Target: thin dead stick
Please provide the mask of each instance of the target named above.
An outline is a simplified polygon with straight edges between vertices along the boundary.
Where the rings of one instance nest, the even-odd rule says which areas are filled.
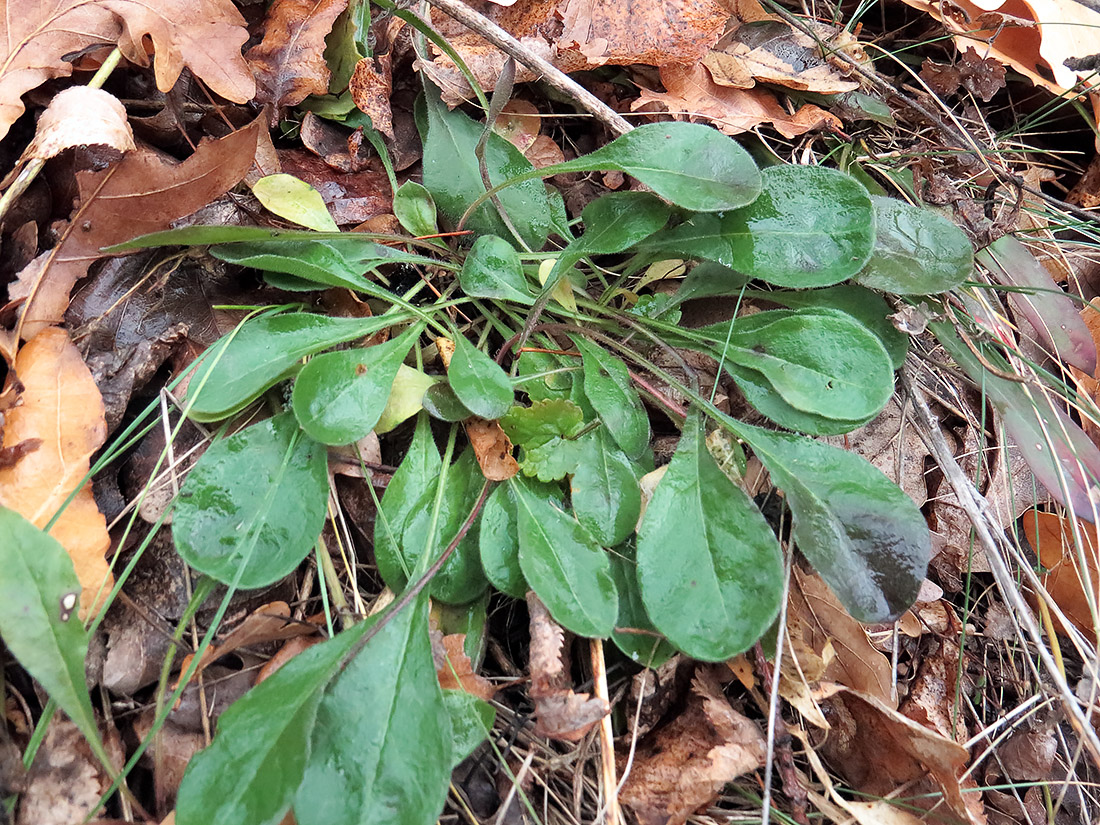
[[[631,131],[633,127],[627,120],[546,60],[532,52],[498,25],[459,0],[426,0],[432,5],[461,23],[528,68],[541,74],[543,80],[557,90],[571,98],[618,135]]]
[[[601,756],[601,783],[603,788],[605,817],[606,825],[619,825],[620,819],[612,723],[610,713],[600,720],[599,733]],[[608,692],[606,667],[601,639],[590,639],[590,650],[594,684],[594,693],[596,697],[602,699],[610,705],[610,699]]]
[[[1097,765],[1100,766],[1100,738],[1085,714],[1043,640],[1041,631],[1017,584],[993,535],[986,512],[988,505],[969,481],[957,462],[921,392],[905,368],[901,373],[901,386],[911,402],[919,433],[956,495],[960,506],[968,516],[984,549],[997,584],[1005,601],[1010,604],[1027,633],[1051,679],[1061,695],[1063,707],[1077,734]]]

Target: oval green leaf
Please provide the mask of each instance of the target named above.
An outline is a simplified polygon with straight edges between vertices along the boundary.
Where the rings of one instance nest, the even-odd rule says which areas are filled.
[[[181,489],[173,517],[172,532],[180,556],[187,564],[219,581],[245,589],[263,587],[291,573],[312,547],[322,529],[328,495],[327,452],[323,446],[302,434],[290,413],[255,424],[210,446],[189,473]]]
[[[518,518],[515,504],[509,485],[498,485],[492,492],[484,505],[479,524],[479,547],[482,566],[486,577],[495,588],[514,598],[523,599],[528,589],[527,584],[519,564]]]
[[[514,401],[514,389],[508,376],[500,366],[487,355],[473,346],[463,335],[457,334],[453,337],[455,348],[448,370],[448,377],[454,393],[462,404],[474,414],[486,419],[495,420],[507,413]]]
[[[508,482],[514,493],[517,506],[520,566],[527,581],[558,623],[577,635],[593,638],[607,638],[614,628],[618,612],[618,601],[607,555],[592,536],[577,520],[530,489],[522,479],[515,477]]]
[[[401,226],[414,237],[428,236],[438,232],[436,207],[430,192],[420,184],[409,179],[399,187],[393,197],[393,212]]]
[[[478,238],[469,252],[459,275],[459,283],[465,293],[472,297],[509,300],[531,305],[535,300],[530,292],[518,253],[513,246],[500,237],[488,235]]]
[[[423,396],[422,403],[424,408],[433,418],[447,422],[459,422],[471,417],[472,413],[458,399],[449,383],[444,380],[435,383],[428,387]]]
[[[637,392],[633,387],[627,367],[621,360],[600,347],[579,336],[573,336],[572,340],[582,354],[584,394],[616,442],[629,459],[638,459],[649,446],[650,433],[649,419]]]
[[[288,174],[281,173],[260,178],[252,187],[253,194],[269,211],[294,223],[319,231],[339,231],[339,228],[331,216],[320,193],[305,181]]]
[[[870,288],[898,294],[926,295],[944,292],[957,287],[970,277],[973,269],[973,249],[967,236],[951,221],[931,209],[918,207],[897,199],[879,196],[871,196],[876,212],[876,238],[871,257],[855,278],[858,283]]]
[[[628,459],[617,447],[605,428],[601,427],[585,439],[586,449],[571,479],[571,502],[575,516],[604,547],[612,547],[621,543],[634,532],[640,514],[641,494],[634,468]]]
[[[705,445],[700,417],[694,413],[687,421],[674,457],[648,504],[638,532],[637,571],[645,608],[655,627],[683,652],[703,661],[722,661],[749,648],[767,629],[778,614],[783,592],[783,566],[781,549],[770,527],[746,493],[724,474]]]
[[[636,549],[631,541],[609,552],[612,573],[619,596],[619,614],[616,627],[623,629],[612,634],[612,640],[619,649],[634,662],[648,668],[657,668],[677,652],[675,647],[654,628],[643,603],[637,576]]]

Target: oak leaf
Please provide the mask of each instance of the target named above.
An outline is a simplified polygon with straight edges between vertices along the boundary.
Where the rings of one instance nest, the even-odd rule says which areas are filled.
[[[82,482],[89,470],[91,457],[106,440],[106,426],[103,401],[89,370],[65,330],[56,327],[43,330],[20,350],[15,362],[15,371],[23,387],[20,404],[6,412],[2,445],[6,450],[24,442],[38,441],[38,447],[25,453],[10,466],[0,468],[0,505],[16,511],[43,530],[58,511],[65,508],[48,531],[71,555],[81,587],[81,615],[91,609],[98,590],[102,600],[113,580],[105,555],[111,544],[104,517],[97,508],[90,482]],[[67,499],[75,489],[77,495],[66,505]]]
[[[1,139],[25,109],[20,96],[50,79],[70,76],[72,67],[65,57],[93,46],[116,43],[127,60],[146,67],[149,63],[146,43],[151,41],[157,87],[164,92],[170,91],[185,66],[220,96],[237,103],[247,102],[255,93],[255,83],[239,51],[248,38],[244,19],[230,0],[159,0],[155,4],[138,0],[56,0],[52,2],[28,2],[24,0],[0,0],[0,133]]]
[[[89,265],[103,254],[101,249],[147,233],[167,228],[173,221],[196,211],[227,191],[244,177],[252,164],[261,123],[257,121],[221,139],[202,143],[194,154],[180,164],[169,164],[151,150],[128,153],[118,164],[102,171],[77,173],[80,201],[56,248],[38,256],[19,273],[17,281],[8,286],[11,300],[26,299],[21,332],[26,339],[62,318],[73,285],[87,274]]]

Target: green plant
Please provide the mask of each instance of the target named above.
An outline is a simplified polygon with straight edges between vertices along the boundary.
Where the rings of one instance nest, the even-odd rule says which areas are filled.
[[[126,247],[203,243],[219,259],[257,268],[284,290],[342,286],[365,293],[381,313],[366,319],[328,318],[300,310],[249,318],[201,358],[187,391],[190,414],[201,421],[228,420],[286,380],[294,383],[288,398],[267,397],[281,412],[214,443],[188,478],[175,505],[174,531],[181,556],[193,567],[234,588],[260,586],[284,576],[313,549],[327,494],[323,447],[349,444],[420,409],[411,445],[380,503],[374,542],[378,569],[400,601],[294,659],[223,715],[213,746],[195,757],[180,790],[178,822],[275,822],[292,805],[300,822],[402,822],[431,822],[443,804],[451,766],[469,750],[469,729],[484,730],[485,707],[443,694],[435,679],[427,633],[427,599],[462,604],[479,600],[490,586],[517,598],[532,588],[562,626],[582,636],[610,637],[634,660],[650,662],[675,650],[716,662],[748,649],[773,625],[783,594],[783,553],[772,528],[739,484],[747,447],[764,464],[791,510],[793,540],[856,619],[873,623],[897,617],[916,599],[930,544],[923,515],[903,492],[861,457],[802,435],[749,425],[720,411],[687,364],[678,372],[663,366],[687,349],[708,356],[730,375],[755,407],[782,428],[812,435],[846,433],[874,417],[889,399],[908,341],[887,322],[889,307],[877,290],[918,297],[959,287],[973,272],[971,245],[956,226],[929,210],[871,195],[854,177],[825,168],[781,166],[760,170],[738,143],[705,126],[677,123],[645,125],[586,156],[536,172],[504,139],[490,135],[483,155],[494,190],[485,193],[476,150],[485,128],[427,95],[418,113],[425,146],[424,187],[401,189],[403,219],[423,230],[434,217],[472,229],[476,238],[467,250],[425,246],[415,255],[383,246],[379,236],[200,227],[147,236]],[[458,426],[453,423],[441,457],[428,415],[451,423],[475,415],[497,420],[519,450],[520,474],[493,488],[468,447],[455,460]],[[572,237],[558,194],[540,179],[562,171],[622,170],[652,190],[606,194],[583,210],[584,233]],[[783,307],[695,330],[676,324],[680,304],[691,297],[746,294],[750,281],[779,287],[755,293]],[[457,275],[442,297],[426,304],[365,275],[390,262],[431,263]],[[616,307],[633,273],[668,257],[702,259],[675,294]],[[656,411],[682,429],[679,446],[644,510],[637,479],[654,469],[650,420]],[[423,347],[426,329],[456,344],[446,376],[429,376],[403,362]],[[393,333],[384,345],[331,350],[385,329]],[[567,239],[563,250],[542,252],[552,232]],[[474,320],[462,330],[451,321],[452,306]],[[539,344],[518,354],[509,348],[522,339]],[[593,256],[613,256],[610,269],[592,265]],[[490,344],[503,339],[500,362],[490,356]],[[720,451],[707,430],[725,432]],[[617,633],[616,628],[641,628],[652,635]]]

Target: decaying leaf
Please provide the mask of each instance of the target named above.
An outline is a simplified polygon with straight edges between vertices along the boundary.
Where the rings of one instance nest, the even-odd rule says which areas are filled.
[[[48,3],[28,3],[17,0],[4,0],[0,23],[0,133],[1,139],[25,109],[20,96],[52,78],[70,76],[73,65],[64,58],[92,46],[116,43],[129,61],[145,67],[149,62],[147,43],[151,42],[157,86],[163,93],[171,89],[185,66],[220,96],[237,103],[247,102],[255,93],[255,82],[239,51],[248,38],[243,17],[230,0],[160,0],[156,4],[134,0],[58,0]]]
[[[535,730],[541,735],[575,742],[584,737],[610,710],[608,703],[601,698],[574,692],[571,688],[565,632],[551,617],[546,608],[532,591],[527,596],[531,638],[529,663],[531,676],[530,696],[535,704]]]
[[[472,417],[464,422],[467,435],[483,474],[488,481],[504,481],[515,475],[519,469],[518,463],[512,454],[513,446],[498,421]]]
[[[988,103],[995,93],[1004,87],[1006,70],[1003,64],[993,58],[980,56],[975,48],[966,48],[956,65],[937,64],[927,58],[921,68],[921,76],[937,94],[945,97],[955,95],[961,87]]]
[[[26,790],[21,796],[18,814],[15,818],[16,825],[69,825],[87,820],[98,805],[100,796],[112,783],[104,769],[93,755],[87,742],[74,724],[60,714],[54,716],[48,727],[46,735],[27,776]]]
[[[761,89],[744,89],[717,85],[705,65],[697,63],[690,65],[672,65],[661,68],[660,76],[666,92],[658,92],[642,89],[639,98],[630,105],[632,110],[647,110],[655,105],[659,111],[666,111],[679,120],[712,122],[723,133],[735,135],[769,123],[781,134],[789,138],[820,128],[840,128],[841,122],[837,117],[812,104],[804,104],[792,115],[783,109],[774,95]]]
[[[14,465],[0,469],[0,504],[18,512],[40,528],[45,528],[74,490],[79,490],[49,530],[71,556],[82,590],[80,598],[81,614],[88,614],[98,593],[101,603],[114,580],[105,557],[110,545],[105,519],[96,506],[90,481],[83,483],[92,455],[105,442],[106,430],[103,402],[89,371],[65,330],[52,327],[41,332],[20,350],[14,368],[23,387],[22,403],[7,412],[2,442],[5,449],[36,438],[38,447],[22,456]]]
[[[1075,550],[1074,524],[1068,519],[1055,513],[1030,510],[1021,517],[1021,525],[1032,548],[1038,555],[1040,564],[1048,571],[1041,577],[1042,585],[1051,599],[1074,625],[1089,637],[1093,636],[1094,626],[1085,587],[1090,587],[1094,604],[1100,593],[1100,573],[1098,561],[1098,548],[1097,527],[1081,519],[1077,520],[1076,527],[1083,544],[1080,555],[1084,558],[1087,570],[1080,570],[1079,555]],[[1057,617],[1052,615],[1057,627],[1061,627]],[[1036,596],[1030,595],[1033,605]]]
[[[102,147],[102,160],[115,161],[123,154],[136,148],[125,109],[117,98],[105,91],[85,86],[75,86],[58,93],[38,120],[35,137],[23,157],[44,160],[55,156],[66,149],[77,146]]]
[[[261,122],[257,121],[221,139],[202,143],[191,157],[175,166],[167,163],[154,151],[129,152],[120,163],[103,171],[77,173],[80,201],[56,248],[40,255],[20,272],[17,281],[8,286],[11,300],[26,299],[22,327],[25,339],[62,318],[74,283],[86,275],[89,265],[101,255],[100,248],[168,227],[172,221],[190,214],[226,192],[244,177],[252,163]]]
[[[1095,404],[1100,405],[1100,381],[1097,377],[1100,372],[1100,366],[1091,376],[1076,367],[1070,366],[1070,371],[1077,384],[1079,392]],[[1081,315],[1100,351],[1100,298],[1095,298],[1081,311]],[[1082,415],[1082,428],[1093,442],[1100,445],[1100,412],[1087,410]]]
[[[391,140],[395,139],[390,101],[392,90],[391,59],[388,54],[373,58],[364,58],[357,63],[349,84],[349,90],[357,108],[370,117],[372,126]]]
[[[681,825],[698,808],[715,799],[724,785],[742,774],[758,769],[765,763],[766,743],[759,726],[732,708],[710,670],[701,668],[696,671],[687,707],[668,724],[638,745],[630,772],[620,794],[622,801],[632,809],[642,825]]]
[[[327,94],[331,73],[324,59],[325,40],[338,16],[347,7],[347,0],[276,0],[268,10],[264,26],[264,36],[261,43],[249,49],[246,57],[257,79],[256,100],[262,104],[271,104],[270,125],[275,128],[285,108],[299,104],[310,95]]]
[[[443,635],[433,630],[431,634],[433,656],[440,684],[445,689],[460,689],[486,701],[492,699],[496,692],[494,684],[476,672],[471,661],[464,648],[466,638],[465,634],[453,634]]]

